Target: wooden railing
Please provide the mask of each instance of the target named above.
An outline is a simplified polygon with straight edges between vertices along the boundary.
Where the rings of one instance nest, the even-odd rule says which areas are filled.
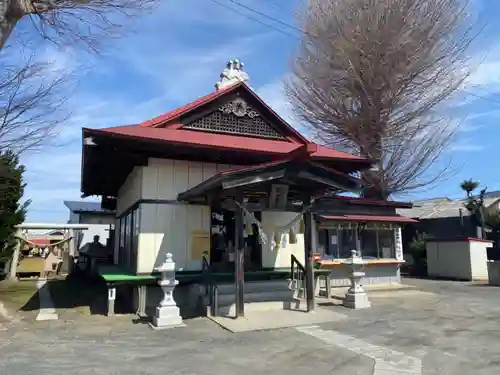
[[[212,316],[218,316],[219,294],[218,287],[213,277],[212,270],[210,265],[209,256],[207,253],[204,253],[202,259],[202,267],[203,283],[205,287],[205,297],[209,296],[208,297]]]
[[[294,288],[304,293],[306,285],[306,270],[303,264],[292,254],[291,257],[291,278]]]

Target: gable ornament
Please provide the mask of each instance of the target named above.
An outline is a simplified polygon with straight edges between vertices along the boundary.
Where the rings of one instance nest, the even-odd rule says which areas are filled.
[[[259,116],[259,113],[252,108],[252,107],[248,105],[244,99],[240,98],[237,98],[232,101],[230,101],[219,107],[219,110],[225,114],[232,114],[238,117],[244,117],[245,115],[253,119],[254,118]]]

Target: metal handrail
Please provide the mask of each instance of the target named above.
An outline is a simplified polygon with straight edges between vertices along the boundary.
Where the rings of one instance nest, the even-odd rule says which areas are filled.
[[[305,286],[306,273],[307,273],[306,269],[302,263],[292,254],[291,255],[291,277],[292,281],[298,280],[296,281],[301,284],[300,285],[300,289],[303,289]]]

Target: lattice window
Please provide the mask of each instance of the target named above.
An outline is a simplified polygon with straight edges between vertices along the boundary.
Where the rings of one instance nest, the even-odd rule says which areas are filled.
[[[243,100],[239,98],[235,100],[227,103],[218,109],[204,117],[184,126],[184,128],[202,130],[221,133],[228,133],[240,135],[246,135],[253,136],[276,139],[284,139],[284,137],[265,121],[260,117],[259,113],[247,105]]]

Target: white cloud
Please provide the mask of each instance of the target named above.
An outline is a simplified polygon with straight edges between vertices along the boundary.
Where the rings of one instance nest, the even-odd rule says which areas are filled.
[[[488,61],[488,60],[479,65],[472,73],[467,82],[467,86],[472,89],[477,88],[497,88],[500,83],[500,57],[496,57]]]
[[[484,146],[476,144],[468,143],[458,143],[450,147],[450,151],[461,152],[473,152],[480,151],[484,149]]]
[[[165,112],[211,91],[227,59],[261,56],[262,66],[269,65],[276,58],[269,51],[279,34],[211,2],[194,0],[172,2],[164,2],[153,15],[141,21],[137,34],[117,41],[115,49],[105,51],[102,57],[80,72],[80,78],[85,77],[87,70],[100,70],[103,81],[114,73],[112,63],[118,61],[118,68],[126,68],[141,77],[155,89],[148,95],[140,86],[143,95],[139,100],[130,93],[93,90],[89,92],[77,91],[70,103],[72,107],[72,117],[60,128],[59,147],[44,149],[43,153],[28,155],[23,159],[27,167],[27,182],[26,196],[33,199],[32,210],[29,214],[29,219],[35,221],[66,220],[68,215],[63,203],[64,199],[80,199],[81,127],[97,128],[138,123]],[[274,110],[299,131],[304,129],[295,118],[278,76],[275,81],[260,87],[256,91]],[[45,60],[54,62],[55,71],[69,67],[80,70],[79,56],[58,50],[50,49],[45,52]],[[469,84],[491,88],[486,79],[496,63],[500,64],[500,54],[473,74]],[[245,4],[281,19],[286,16],[256,0],[246,0]],[[454,151],[478,151],[480,146],[458,142]],[[207,35],[202,38],[192,34],[201,27],[206,27]],[[247,66],[250,74],[258,74],[259,66]],[[500,83],[500,73],[493,72],[493,82]],[[121,79],[129,80],[126,75]]]
[[[81,153],[81,127],[98,128],[139,123],[172,109],[211,91],[227,60],[233,58],[243,59],[271,45],[274,33],[265,29],[247,36],[241,33],[249,25],[243,25],[242,20],[236,21],[235,17],[223,10],[226,18],[220,16],[217,22],[234,28],[236,32],[231,33],[212,44],[197,43],[197,49],[177,40],[181,34],[172,29],[172,35],[144,34],[130,38],[128,43],[120,42],[126,46],[104,55],[99,59],[83,66],[74,64],[72,55],[53,49],[48,49],[39,57],[44,60],[53,62],[55,72],[69,64],[70,68],[78,67],[79,80],[87,80],[87,72],[98,68],[101,80],[112,79],[117,74],[109,67],[118,60],[118,69],[125,69],[135,75],[134,79],[141,77],[151,81],[152,93],[147,97],[149,90],[142,87],[137,90],[140,95],[139,101],[133,92],[121,92],[108,86],[104,92],[97,89],[85,90],[78,88],[68,103],[71,107],[72,116],[59,129],[59,136],[55,142],[61,147],[49,147],[40,152],[24,155],[21,161],[27,166],[25,198],[33,200],[28,215],[29,221],[66,221],[68,216],[67,210],[63,204],[64,200],[80,199]],[[158,41],[164,41],[169,44],[168,48],[158,49]],[[157,14],[153,23],[161,17]],[[158,35],[154,39],[150,35]],[[195,17],[188,22],[194,22]]]

